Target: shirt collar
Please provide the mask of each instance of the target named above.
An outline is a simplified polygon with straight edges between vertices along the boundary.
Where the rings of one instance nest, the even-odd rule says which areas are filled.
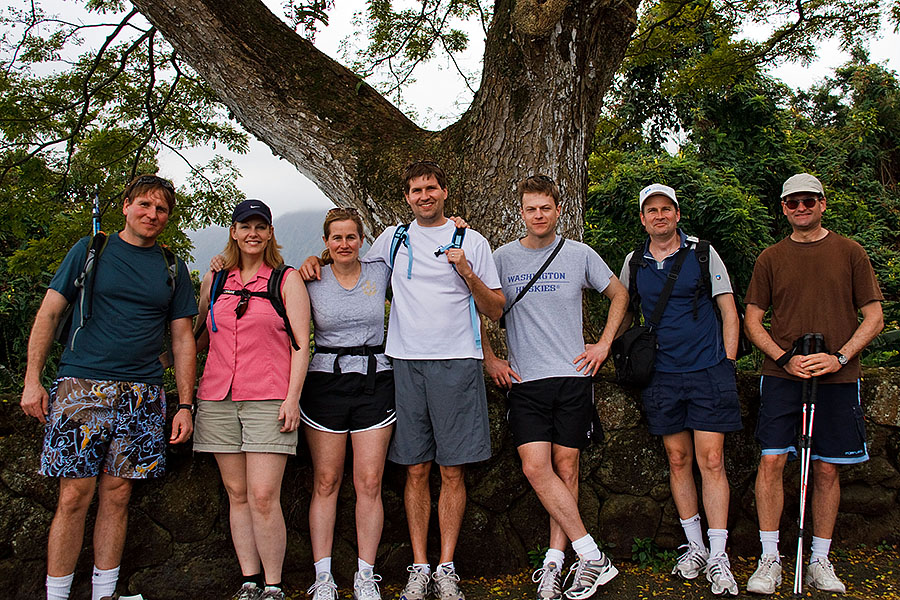
[[[680,241],[679,247],[667,256],[666,256],[664,260],[668,259],[675,255],[680,249],[688,245],[688,236],[679,228],[677,231]],[[650,241],[649,236],[644,245],[644,258],[656,261],[649,249],[649,245]]]
[[[258,279],[263,279],[268,280],[273,270],[273,269],[264,262],[261,265],[256,274],[244,284],[241,282],[240,275],[240,267],[235,267],[229,271],[226,281],[232,281],[241,286],[242,287],[246,287],[252,284]]]

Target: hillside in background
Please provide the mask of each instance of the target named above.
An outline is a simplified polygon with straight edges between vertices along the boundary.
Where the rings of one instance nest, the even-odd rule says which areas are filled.
[[[308,256],[320,254],[323,249],[322,234],[322,226],[327,210],[323,210],[291,212],[274,218],[276,238],[282,249],[282,253],[287,264],[297,266]],[[189,268],[203,273],[207,270],[210,258],[223,250],[227,240],[228,229],[217,226],[211,226],[188,234],[194,246],[192,253],[193,259],[188,261]]]

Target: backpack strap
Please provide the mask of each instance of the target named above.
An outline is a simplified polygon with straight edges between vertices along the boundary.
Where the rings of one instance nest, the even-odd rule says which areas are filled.
[[[167,283],[174,295],[178,272],[178,259],[169,247],[159,243],[159,247],[162,252],[167,268]]]
[[[408,254],[408,260],[407,279],[411,279],[411,275],[413,259],[411,246],[409,244],[409,238],[408,231],[410,224],[398,224],[396,228],[391,242],[390,251],[390,256],[389,267],[393,270],[396,257],[401,244],[407,248]]]
[[[108,236],[102,231],[95,234],[92,238],[86,253],[84,265],[82,270],[73,283],[78,291],[78,299],[80,320],[72,335],[70,350],[74,350],[75,338],[80,330],[85,326],[92,316],[92,310],[95,274],[94,272],[98,261],[108,242]],[[71,320],[75,317],[70,316],[68,320],[64,318],[65,324],[58,329],[59,340],[65,342],[62,336],[67,336],[72,324]]]
[[[212,333],[218,331],[215,321],[214,312],[214,305],[223,292],[227,273],[223,269],[215,273],[211,286],[210,295],[210,303],[209,308]],[[203,330],[201,327],[198,331],[198,336]]]
[[[635,247],[629,260],[629,284],[628,288],[629,298],[629,311],[634,315],[633,319],[635,324],[639,322],[639,316],[641,312],[640,301],[640,297],[637,284],[637,276],[640,269],[648,266],[643,255],[646,244],[646,240],[641,240]]]
[[[528,291],[541,276],[549,265],[561,250],[565,242],[565,238],[560,235],[560,240],[554,249],[539,269],[535,273],[525,286],[521,289],[511,304],[503,310],[502,314],[499,320],[499,325],[501,329],[506,329],[505,317],[513,307],[516,304],[523,298]]]
[[[656,327],[661,319],[666,305],[677,280],[682,266],[689,251],[689,246],[683,246],[676,254],[674,262],[668,274],[666,283],[663,288],[654,308],[653,312],[647,324],[652,327]]]
[[[480,319],[473,296],[470,292],[469,297],[469,307],[470,319],[474,335],[475,345],[477,349],[482,349],[481,327]],[[457,227],[451,239],[450,243],[437,249],[434,253],[437,258],[443,253],[452,248],[461,249],[465,236],[466,228]],[[454,271],[456,271],[455,265],[453,265]]]
[[[224,270],[216,272],[211,286],[210,299],[210,318],[212,331],[217,333],[214,314],[214,304],[222,294],[264,298],[268,300],[278,316],[282,319],[293,350],[300,350],[299,345],[296,341],[281,293],[281,287],[287,269],[292,268],[283,264],[272,270],[267,283],[267,288],[265,292],[249,292],[245,290],[228,290],[224,289],[227,274]],[[198,331],[197,337],[203,332],[202,326]]]
[[[267,288],[267,296],[277,314],[282,318],[292,347],[295,351],[300,349],[294,336],[289,318],[287,314],[281,292],[283,279],[288,268],[292,268],[287,265],[282,264],[270,273]]]
[[[710,242],[707,240],[699,240],[696,244],[695,249],[695,253],[700,269],[700,278],[699,285],[695,293],[693,301],[693,317],[695,321],[698,317],[698,307],[700,298],[705,297],[712,298],[712,291],[710,269]],[[714,304],[718,314],[718,306]]]

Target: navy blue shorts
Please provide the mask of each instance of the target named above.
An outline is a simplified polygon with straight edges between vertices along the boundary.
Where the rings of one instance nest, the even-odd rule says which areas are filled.
[[[705,369],[682,373],[655,372],[648,386],[643,390],[642,399],[650,433],[656,435],[669,435],[689,430],[725,433],[742,429],[739,399],[737,393],[734,366],[731,360],[723,359],[719,364]]]
[[[848,383],[818,384],[816,393],[811,450],[811,459],[836,464],[853,464],[868,460],[864,419],[860,403],[859,381]],[[802,381],[770,376],[762,376],[760,385],[761,401],[756,437],[761,446],[763,455],[797,454],[798,437],[802,423]]]
[[[554,377],[513,384],[507,395],[509,409],[507,417],[514,442],[517,447],[529,442],[544,441],[563,446],[582,450],[589,444],[593,431],[594,411],[592,377]]]

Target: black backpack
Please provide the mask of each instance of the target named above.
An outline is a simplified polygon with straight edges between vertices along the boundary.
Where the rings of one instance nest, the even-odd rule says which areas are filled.
[[[224,289],[227,272],[223,270],[215,273],[210,294],[210,305],[209,309],[212,316],[215,301],[223,294],[251,297],[260,297],[268,300],[277,314],[282,318],[293,349],[298,351],[300,348],[295,339],[281,294],[281,286],[286,272],[291,266],[283,264],[273,269],[268,281],[266,292],[250,292],[246,290],[228,290]],[[213,331],[216,331],[215,320],[213,315],[211,319]],[[197,331],[198,338],[205,327],[205,323]]]

